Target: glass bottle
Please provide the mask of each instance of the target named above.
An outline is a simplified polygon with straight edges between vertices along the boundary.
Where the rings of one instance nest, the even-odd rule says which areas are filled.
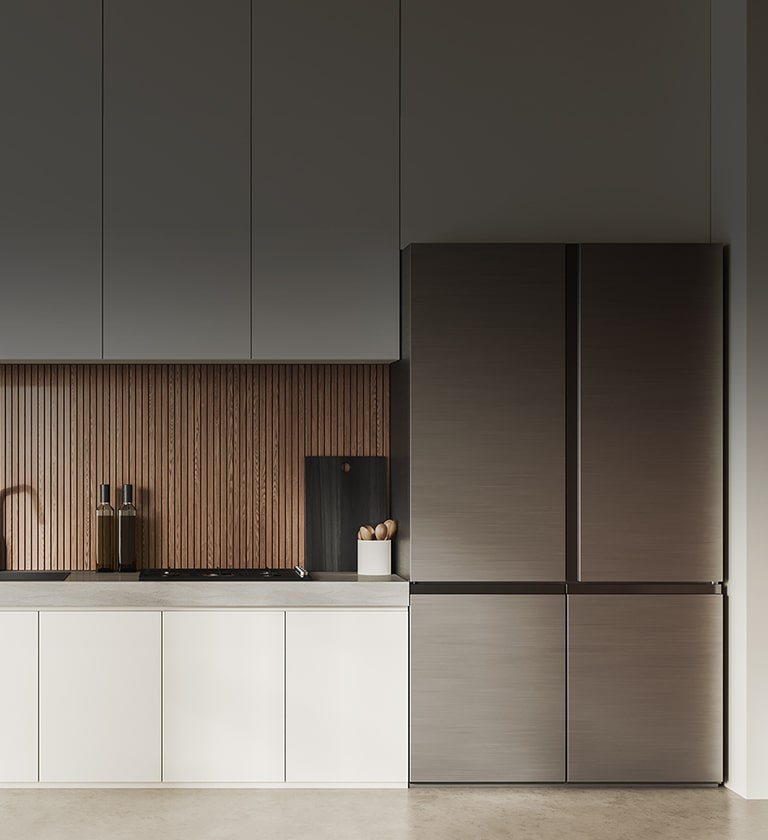
[[[122,504],[118,511],[118,572],[133,572],[137,571],[136,556],[136,522],[137,512],[133,502],[133,488],[131,484],[124,484],[122,489],[123,499]]]
[[[115,568],[114,533],[114,510],[110,504],[110,486],[102,483],[99,487],[99,495],[100,501],[96,510],[96,521],[97,525],[96,566],[97,572],[113,572]]]

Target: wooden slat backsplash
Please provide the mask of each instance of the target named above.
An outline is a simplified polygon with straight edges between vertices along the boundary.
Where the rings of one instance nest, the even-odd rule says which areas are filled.
[[[8,569],[95,569],[94,513],[99,483],[111,484],[113,508],[119,507],[121,484],[132,483],[139,515],[139,566],[288,566],[304,559],[304,455],[389,455],[389,368],[385,365],[0,365],[0,523],[7,550]]]

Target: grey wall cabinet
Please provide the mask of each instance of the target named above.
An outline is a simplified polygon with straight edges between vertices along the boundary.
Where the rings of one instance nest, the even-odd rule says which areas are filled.
[[[565,780],[565,596],[538,594],[437,594],[412,596],[411,614],[411,782],[561,782]]]
[[[716,245],[583,245],[580,250],[581,370],[580,418],[581,536],[579,576],[584,581],[720,581],[723,577],[723,247]]]
[[[9,0],[3,4],[0,26],[0,100],[2,104],[2,128],[0,132],[0,360],[99,359],[101,355],[101,3],[96,0],[31,3],[26,0]]]
[[[202,0],[112,0],[104,5],[104,359],[155,359],[244,360],[250,358],[250,1],[236,0],[224,4]]]
[[[471,4],[430,0],[402,0],[402,242],[501,241],[709,241],[709,94],[710,6],[697,0],[647,0],[641,3],[611,3],[604,0],[542,0],[526,3],[503,0],[477,0]]]
[[[563,581],[565,574],[565,247],[560,245],[412,245],[403,253],[403,360],[393,368],[392,485],[393,513],[402,526],[398,538],[398,570],[415,581]]]
[[[678,594],[569,594],[568,667],[568,780],[575,782],[649,782],[662,783],[721,782],[723,777],[723,598],[717,595]]]
[[[398,294],[399,272],[398,207],[399,10],[397,0],[362,3],[351,0],[273,0],[253,5],[253,359],[265,360],[392,361],[398,357]]]

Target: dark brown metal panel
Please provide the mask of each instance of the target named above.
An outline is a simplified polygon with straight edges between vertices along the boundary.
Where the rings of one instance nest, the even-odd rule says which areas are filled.
[[[723,529],[723,308],[722,247],[715,245],[585,245],[581,252],[581,538],[580,579],[595,581],[714,581],[722,579]]]
[[[411,600],[411,782],[550,782],[565,781],[565,595],[418,595]]]
[[[666,783],[721,782],[723,777],[723,670],[722,666],[723,598],[715,595],[568,595],[569,629],[568,660],[568,782],[645,782]]]
[[[557,245],[501,245],[418,245],[411,248],[411,533],[411,576],[413,580],[563,580],[565,572],[565,247]]]

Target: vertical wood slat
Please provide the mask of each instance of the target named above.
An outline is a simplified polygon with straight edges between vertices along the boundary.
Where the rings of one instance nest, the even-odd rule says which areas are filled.
[[[137,537],[140,566],[289,566],[304,560],[304,455],[389,455],[389,368],[383,365],[18,365],[0,364],[0,492],[0,526],[6,543],[8,568],[95,568],[95,511],[99,482],[111,483],[113,507],[120,506],[122,483],[132,483],[139,515]]]

